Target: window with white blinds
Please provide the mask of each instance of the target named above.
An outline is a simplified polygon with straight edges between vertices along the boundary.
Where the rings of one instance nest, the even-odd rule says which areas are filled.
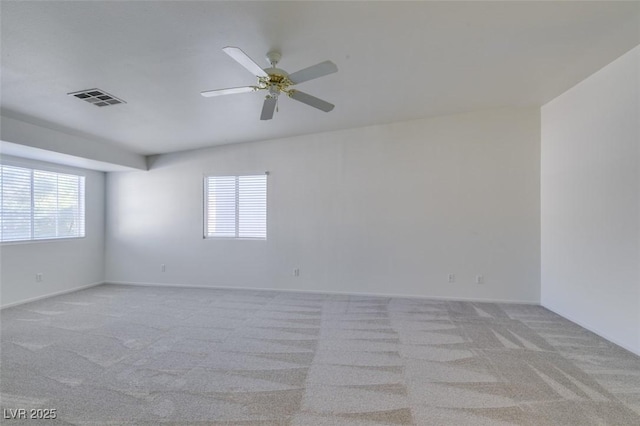
[[[267,174],[260,175],[222,176],[205,176],[205,213],[204,236],[208,238],[231,238],[266,239],[267,199]]]
[[[67,174],[0,164],[0,241],[5,242],[85,237],[85,176]]]

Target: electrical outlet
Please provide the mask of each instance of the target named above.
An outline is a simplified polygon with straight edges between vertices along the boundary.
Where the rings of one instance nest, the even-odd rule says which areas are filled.
[[[484,276],[482,275],[477,275],[476,278],[476,284],[484,284]]]
[[[43,278],[43,274],[41,273],[36,273],[36,274],[35,278],[36,282],[42,282]]]
[[[299,277],[300,273],[300,272],[299,268],[295,268],[293,271],[293,276],[295,277]]]
[[[455,283],[455,275],[454,273],[450,273],[449,275],[448,273],[448,283]]]
[[[161,264],[161,272],[166,272],[166,268],[165,264]]]

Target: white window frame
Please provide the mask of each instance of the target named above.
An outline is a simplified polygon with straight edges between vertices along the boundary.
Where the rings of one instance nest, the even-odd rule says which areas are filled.
[[[34,165],[27,162],[20,161],[17,158],[14,160],[10,158],[2,160],[1,167],[13,167],[27,170],[30,176],[29,188],[31,204],[29,213],[30,217],[30,227],[29,238],[4,240],[4,234],[0,228],[0,244],[4,245],[17,244],[43,243],[50,242],[73,240],[86,238],[86,175],[82,173],[46,165]],[[34,172],[52,173],[58,175],[72,176],[77,177],[79,186],[78,191],[78,200],[81,220],[78,235],[39,237],[35,236],[35,218],[36,212],[34,208]],[[3,206],[2,198],[0,198],[0,210]],[[4,192],[0,190],[0,197],[4,197]],[[1,227],[3,222],[0,222]]]
[[[257,172],[252,173],[239,173],[217,174],[205,174],[203,181],[203,238],[210,240],[245,240],[266,241],[268,237],[268,192],[269,172]],[[211,235],[208,228],[209,220],[209,198],[208,183],[210,178],[231,178],[235,178],[235,224],[234,228],[235,236],[223,236]],[[265,180],[264,197],[265,195],[264,220],[264,237],[250,236],[240,236],[240,205],[241,201],[239,191],[239,179],[243,177],[253,177],[256,176],[264,176]]]

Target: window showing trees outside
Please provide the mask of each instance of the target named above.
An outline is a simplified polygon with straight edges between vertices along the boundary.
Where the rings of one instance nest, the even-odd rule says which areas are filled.
[[[85,176],[67,174],[7,165],[0,165],[0,241],[6,242],[85,237]]]

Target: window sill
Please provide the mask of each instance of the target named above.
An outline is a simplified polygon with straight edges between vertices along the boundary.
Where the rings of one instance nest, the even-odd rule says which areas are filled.
[[[82,237],[75,237],[53,238],[26,240],[6,241],[0,242],[0,245],[4,246],[7,245],[20,245],[24,244],[43,243],[49,243],[69,241],[86,239],[86,235]]]

